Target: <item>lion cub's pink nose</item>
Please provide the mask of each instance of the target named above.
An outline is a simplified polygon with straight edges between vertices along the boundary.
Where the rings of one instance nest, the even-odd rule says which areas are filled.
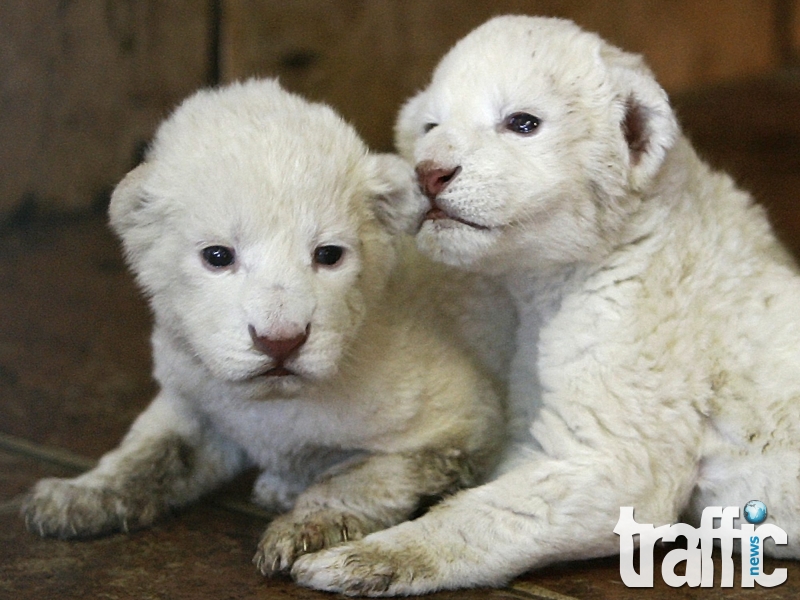
[[[462,170],[460,166],[451,169],[442,167],[431,161],[423,161],[416,166],[416,171],[419,183],[422,190],[427,197],[432,200],[436,198],[458,174]]]
[[[281,364],[302,346],[307,341],[310,325],[304,331],[304,332],[296,336],[288,338],[273,338],[266,336],[259,336],[254,327],[250,324],[249,332],[254,345],[259,351],[267,355],[279,364]]]

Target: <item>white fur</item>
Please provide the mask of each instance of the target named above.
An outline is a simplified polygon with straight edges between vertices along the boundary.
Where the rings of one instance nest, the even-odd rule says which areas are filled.
[[[397,124],[398,147],[411,164],[460,170],[435,201],[450,217],[424,220],[417,237],[420,248],[439,261],[503,278],[517,305],[520,322],[510,380],[512,442],[495,481],[455,496],[420,519],[372,535],[360,542],[305,557],[294,566],[294,577],[307,586],[373,595],[422,593],[442,588],[501,584],[524,571],[555,561],[616,554],[620,543],[613,531],[622,506],[635,506],[636,521],[658,525],[696,518],[704,506],[741,506],[756,498],[768,504],[769,520],[788,532],[789,546],[768,548],[775,556],[800,556],[800,280],[796,267],[775,239],[762,210],[725,175],[708,169],[681,134],[666,96],[639,57],[624,53],[565,20],[502,16],[482,25],[457,44],[437,67],[430,86],[404,105]],[[506,117],[520,111],[542,118],[537,132],[525,136],[505,129]]]
[[[183,505],[252,464],[263,471],[254,489],[255,499],[270,508],[291,511],[274,520],[261,542],[256,562],[265,574],[288,568],[296,556],[408,519],[423,496],[442,494],[478,480],[493,461],[503,419],[498,392],[503,385],[488,373],[507,369],[508,353],[497,349],[498,333],[470,324],[469,313],[498,307],[500,330],[513,327],[513,310],[490,284],[474,277],[447,273],[394,233],[409,220],[412,171],[399,157],[369,154],[355,132],[327,107],[308,103],[268,80],[237,84],[191,96],[160,128],[145,162],[130,173],[114,192],[110,213],[129,262],[154,309],[153,356],[161,392],[135,423],[119,448],[106,455],[96,469],[74,480],[40,481],[25,509],[29,525],[46,535],[81,536],[146,525],[170,507]],[[292,375],[267,376],[277,362],[256,348],[250,332],[280,340],[308,331],[308,340],[283,365]],[[233,248],[235,259],[231,266],[215,268],[203,262],[203,249],[213,246]],[[341,261],[332,267],[314,263],[315,249],[329,244],[345,248]],[[486,357],[484,368],[465,350],[455,330],[464,330],[477,354]]]

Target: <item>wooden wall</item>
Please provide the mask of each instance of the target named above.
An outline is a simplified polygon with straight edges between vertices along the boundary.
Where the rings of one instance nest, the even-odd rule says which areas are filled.
[[[394,117],[401,101],[425,84],[434,65],[451,44],[492,15],[504,13],[542,14],[569,17],[629,50],[644,53],[665,87],[674,94],[721,82],[762,75],[784,68],[800,56],[800,0],[320,0],[21,0],[0,5],[0,223],[38,211],[78,211],[102,203],[109,190],[134,163],[159,121],[185,96],[202,86],[258,75],[277,75],[287,88],[333,104],[377,149],[390,150]]]
[[[136,149],[148,140],[156,124],[180,98],[208,81],[209,5],[185,0],[106,1],[88,0],[0,1],[0,214],[31,209],[34,204],[70,210],[88,207],[132,166]]]
[[[793,0],[787,3],[787,12],[786,17],[790,28],[789,32],[791,53],[790,60],[794,66],[800,65],[800,0]]]

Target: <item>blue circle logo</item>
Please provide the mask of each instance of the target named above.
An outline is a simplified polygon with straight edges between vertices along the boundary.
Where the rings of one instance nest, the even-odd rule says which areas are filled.
[[[767,508],[765,504],[758,500],[750,500],[744,507],[744,518],[750,523],[756,525],[763,523],[767,517]]]

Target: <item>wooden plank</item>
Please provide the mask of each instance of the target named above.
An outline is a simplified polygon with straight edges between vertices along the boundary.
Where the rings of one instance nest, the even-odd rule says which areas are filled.
[[[611,10],[603,10],[604,6],[598,3],[576,3],[576,9],[582,11],[576,18],[588,27],[628,50],[644,54],[664,88],[673,93],[711,85],[722,81],[749,77],[771,71],[779,65],[778,50],[775,41],[775,3],[759,0],[717,0],[713,2],[692,0],[674,0],[668,3],[661,0],[619,0],[606,4]]]
[[[800,64],[800,0],[790,0],[790,12],[791,24],[790,33],[791,37],[790,39],[792,55],[792,61],[795,66]]]
[[[721,0],[699,2],[695,0],[607,0],[599,3],[580,0],[423,0],[295,0],[288,4],[265,0],[222,0],[221,74],[224,81],[255,75],[277,75],[287,88],[330,103],[352,122],[374,148],[391,149],[393,120],[401,102],[426,83],[437,61],[455,41],[494,14],[521,13],[568,17],[629,50],[644,53],[663,85],[672,92],[768,72],[776,68],[779,62],[774,26],[774,3],[761,0]]]
[[[187,0],[124,0],[55,2],[51,0],[0,3],[0,140],[0,163],[4,172],[0,180],[0,220],[26,204],[49,210],[74,210],[87,208],[131,167],[137,149],[149,139],[155,126],[178,100],[207,81],[210,3]]]
[[[493,14],[512,12],[571,17],[628,49],[645,53],[662,82],[671,92],[775,69],[778,59],[774,39],[774,3],[761,0],[718,0],[709,3],[690,0],[609,0],[599,4],[577,0],[409,0],[295,0],[286,4],[263,0],[222,0],[220,67],[224,81],[259,74],[279,75],[288,88],[331,103],[359,128],[370,144],[379,149],[391,149],[394,116],[402,101],[425,84],[437,60],[459,38]],[[85,208],[110,188],[132,164],[136,148],[148,141],[157,122],[183,97],[209,80],[213,3],[188,0],[107,0],[0,2],[0,134],[6,142],[0,146],[3,176],[0,180],[0,221],[26,202],[69,210]],[[800,47],[800,21],[795,10],[794,45]]]

